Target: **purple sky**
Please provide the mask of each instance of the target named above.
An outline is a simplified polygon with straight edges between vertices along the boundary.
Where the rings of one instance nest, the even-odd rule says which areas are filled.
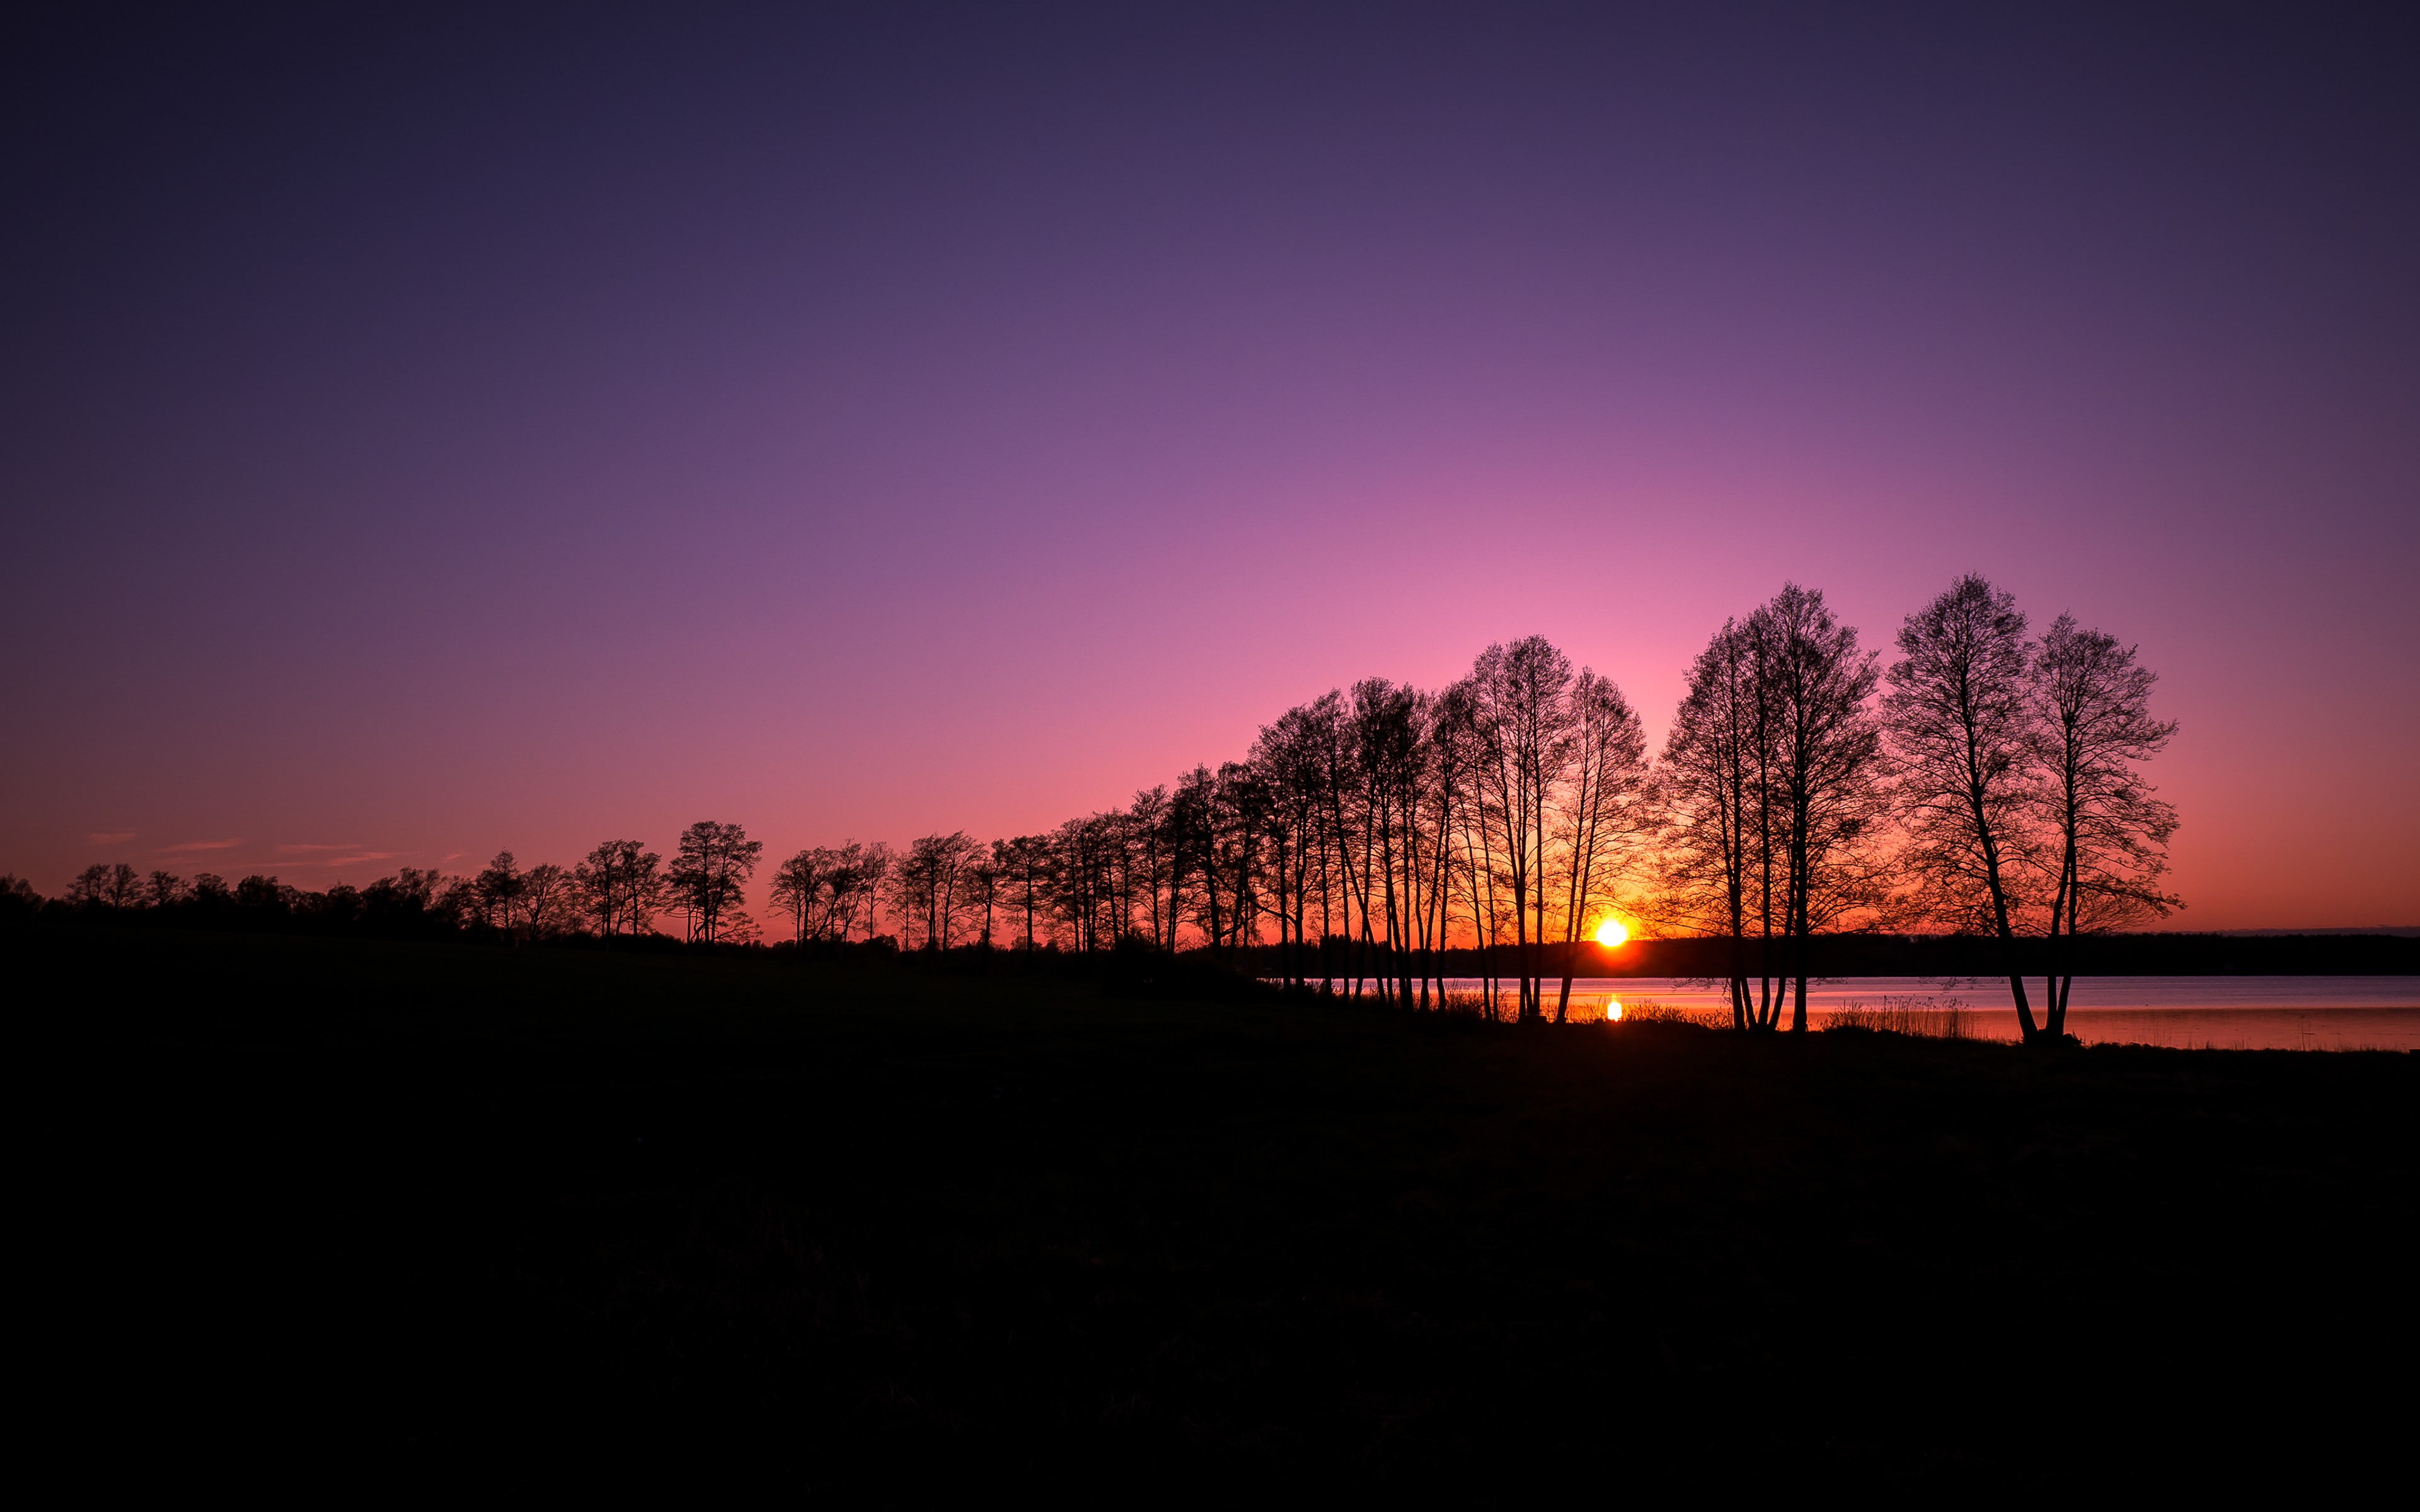
[[[1702,12],[1681,25],[1580,8],[1247,11],[1223,4],[1171,22],[1156,8],[902,12],[873,31],[765,14],[604,21],[582,8],[502,28],[485,12],[101,22],[9,49],[0,579],[0,865],[52,891],[91,859],[360,883],[399,866],[570,858],[608,835],[668,844],[690,819],[739,820],[779,855],[811,842],[1032,830],[1242,749],[1286,705],[1370,673],[1440,685],[1490,641],[1542,631],[1625,687],[1660,739],[1687,660],[1717,625],[1796,578],[1885,647],[1901,616],[1969,568],[2139,644],[2182,732],[2158,778],[2183,813],[2175,876],[2195,928],[2420,923],[2420,114],[2406,74],[2414,39],[2302,9],[2225,27],[2194,10],[2144,18]]]

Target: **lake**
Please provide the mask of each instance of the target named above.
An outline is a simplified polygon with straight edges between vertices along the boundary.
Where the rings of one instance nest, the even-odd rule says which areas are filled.
[[[2078,978],[2071,997],[2068,1030],[2088,1043],[2134,1043],[2187,1048],[2420,1051],[2420,976]],[[1809,1016],[1815,1027],[1844,1017],[1938,1032],[1953,1028],[1964,1037],[2013,1041],[2019,1034],[2005,979],[1854,978],[1809,982]],[[1632,1021],[1648,1014],[1679,1014],[1729,1023],[1728,996],[1722,986],[1666,978],[1590,978],[1574,981],[1573,1016],[1588,1021],[1603,1020],[1613,1003]],[[1479,994],[1478,979],[1447,979],[1449,992]],[[2040,979],[2028,979],[2028,989],[2040,1014]],[[1550,1009],[1558,983],[1546,985]]]

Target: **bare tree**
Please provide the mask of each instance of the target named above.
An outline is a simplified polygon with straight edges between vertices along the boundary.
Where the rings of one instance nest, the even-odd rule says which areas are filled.
[[[1050,884],[1050,847],[1047,837],[1026,836],[994,842],[992,863],[1000,873],[1007,901],[1021,920],[1019,947],[1029,952],[1036,948],[1035,929],[1038,914],[1048,906]]]
[[[994,850],[978,847],[964,869],[962,892],[968,916],[976,921],[975,941],[986,952],[993,949],[995,916],[1004,879],[1003,870],[994,859]]]
[[[1642,726],[1617,686],[1584,668],[1569,694],[1573,762],[1557,807],[1556,846],[1561,871],[1564,961],[1555,1023],[1566,1022],[1576,949],[1592,918],[1610,905],[1615,889],[1637,862],[1637,842],[1652,826],[1652,811],[1643,800],[1649,770]]]
[[[29,882],[11,873],[0,873],[0,916],[32,917],[41,908],[43,899]]]
[[[71,881],[65,896],[69,902],[85,906],[122,911],[139,906],[146,897],[143,880],[131,865],[124,863],[96,863],[87,867]]]
[[[1541,636],[1482,651],[1471,673],[1476,728],[1481,747],[1476,773],[1482,819],[1494,842],[1495,860],[1507,893],[1520,963],[1518,1017],[1526,1023],[1542,1017],[1543,947],[1546,933],[1548,814],[1552,793],[1571,761],[1575,739],[1568,697],[1574,671],[1567,657]]]
[[[637,841],[621,840],[600,842],[571,873],[579,898],[599,935],[609,941],[618,934],[634,935],[646,933],[665,901],[660,856]]]
[[[846,898],[835,904],[842,911],[838,937],[845,940],[852,930],[861,924],[866,941],[875,940],[881,926],[881,905],[890,893],[889,883],[899,860],[886,842],[876,841],[844,848],[854,856],[846,870]]]
[[[1170,838],[1171,798],[1164,784],[1137,792],[1125,813],[1125,828],[1132,850],[1132,862],[1142,895],[1142,912],[1134,921],[1156,947],[1172,949],[1172,911],[1166,901],[1173,881]]]
[[[877,923],[876,905],[889,880],[892,857],[887,846],[878,843],[868,845],[852,840],[838,848],[821,848],[810,853],[820,871],[818,900],[813,906],[807,921],[808,938],[848,941],[861,915],[870,939]]]
[[[827,859],[831,853],[819,847],[800,851],[781,864],[774,875],[768,893],[769,904],[792,918],[794,944],[803,945],[808,937],[808,925],[815,912],[827,880]]]
[[[404,868],[395,874],[378,880],[363,890],[364,918],[376,926],[416,930],[432,926],[452,927],[458,920],[441,912],[441,899],[447,887],[446,879],[434,869]],[[206,893],[205,877],[197,877],[189,897],[200,900]]]
[[[110,907],[123,911],[142,906],[147,899],[143,877],[130,865],[122,862],[111,865],[104,899]]]
[[[1199,765],[1181,776],[1171,794],[1164,832],[1170,857],[1171,879],[1168,909],[1169,949],[1174,950],[1181,922],[1189,916],[1213,945],[1224,934],[1224,908],[1217,884],[1216,850],[1219,819],[1217,778],[1206,765]],[[1082,859],[1081,835],[1062,828],[1062,888],[1080,886]],[[1187,886],[1198,882],[1198,891]]]
[[[962,831],[945,835],[930,835],[915,841],[898,861],[892,877],[893,903],[908,938],[902,943],[938,951],[952,944],[954,925],[965,908],[967,874],[980,854],[977,844]]]
[[[2044,857],[2052,861],[2044,1015],[2049,1035],[2063,1036],[2072,980],[2072,937],[2165,917],[2182,902],[2159,888],[2167,865],[2166,844],[2179,825],[2175,808],[2156,796],[2136,767],[2163,750],[2178,727],[2151,716],[2149,698],[2157,676],[2136,663],[2136,651],[2100,630],[2080,630],[2071,615],[2061,614],[2040,640],[2034,666],[2033,695],[2042,820],[2054,837]]]
[[[1761,842],[1771,833],[1761,812],[1761,773],[1767,763],[1763,690],[1754,634],[1734,621],[1726,621],[1693,664],[1657,772],[1657,800],[1661,817],[1660,872],[1652,912],[1660,921],[1729,939],[1730,996],[1734,1028],[1762,1027],[1772,1006],[1769,986],[1762,1004],[1750,997],[1745,948],[1753,919],[1772,917],[1763,904]]]
[[[473,879],[481,922],[506,933],[513,931],[524,887],[524,881],[512,852],[503,851]]]
[[[1345,862],[1350,850],[1346,810],[1352,795],[1355,756],[1343,693],[1334,690],[1287,712],[1262,733],[1255,758],[1273,795],[1272,812],[1295,832],[1294,916],[1298,954],[1308,954],[1306,941],[1314,906],[1318,921],[1318,968],[1323,988],[1330,985],[1339,972],[1338,942],[1353,937],[1351,893]],[[1297,963],[1297,980],[1308,975],[1308,961]]]
[[[520,926],[530,938],[543,939],[576,932],[582,911],[575,873],[554,863],[540,863],[523,875],[520,909]]]
[[[1323,709],[1333,709],[1335,694],[1318,703],[1295,707],[1260,732],[1249,757],[1270,795],[1269,821],[1272,837],[1272,911],[1278,922],[1281,978],[1290,984],[1303,982],[1307,974],[1306,927],[1310,917],[1315,856],[1324,854],[1322,820],[1327,807],[1320,784],[1318,724]]]
[[[1454,916],[1453,900],[1455,882],[1467,871],[1455,865],[1454,847],[1458,828],[1467,840],[1464,815],[1477,808],[1472,781],[1481,747],[1477,735],[1477,697],[1467,680],[1456,683],[1425,702],[1422,813],[1415,828],[1425,850],[1426,898],[1420,917],[1421,948],[1428,956],[1422,989],[1422,1007],[1429,1005],[1432,987],[1437,1006],[1443,1006],[1445,987],[1441,960]]]
[[[1807,1028],[1808,951],[1812,934],[1875,898],[1869,843],[1885,817],[1884,763],[1880,727],[1871,702],[1877,680],[1874,654],[1858,650],[1856,630],[1838,623],[1817,593],[1790,583],[1751,619],[1763,688],[1767,779],[1763,784],[1780,853],[1782,929],[1792,986],[1792,1031]]]
[[[689,939],[712,944],[724,937],[726,923],[737,925],[743,914],[744,888],[762,854],[763,842],[747,840],[741,825],[706,821],[691,825],[683,834],[667,878],[675,905],[685,914]]]
[[[2033,837],[2028,832],[2040,746],[2024,620],[2011,595],[1971,573],[1905,621],[1897,640],[1903,658],[1889,669],[1884,702],[1905,842],[1897,858],[1898,868],[1916,886],[1917,905],[1930,917],[1965,931],[1989,932],[1999,939],[2021,1032],[2028,1042],[2043,1033],[2031,1011],[2016,942]]]

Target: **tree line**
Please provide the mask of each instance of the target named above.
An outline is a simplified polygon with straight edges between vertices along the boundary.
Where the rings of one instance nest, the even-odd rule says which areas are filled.
[[[1998,939],[2024,1036],[2063,1035],[2077,936],[2129,927],[2182,906],[2161,887],[2177,818],[2141,772],[2175,733],[2149,709],[2154,677],[2131,648],[2062,614],[2037,636],[2006,591],[1970,574],[1904,619],[1888,667],[1813,592],[1794,585],[1717,630],[1695,661],[1663,750],[1650,754],[1638,717],[1618,687],[1537,636],[1487,648],[1459,681],[1432,691],[1373,677],[1283,712],[1239,760],[1203,765],[1047,832],[982,842],[963,832],[802,850],[773,867],[765,899],[776,933],[799,949],[863,940],[936,952],[960,947],[1087,953],[1119,946],[1274,960],[1281,980],[1424,1010],[1445,1004],[1448,948],[1482,946],[1482,1000],[1526,1022],[1567,1017],[1576,946],[1617,914],[1654,931],[1722,939],[1735,1028],[1805,1030],[1811,938],[1825,932],[1932,929]],[[364,888],[304,894],[261,876],[237,884],[96,864],[71,885],[66,905],[89,909],[264,909],[490,932],[520,940],[584,933],[608,941],[654,933],[669,919],[692,943],[758,942],[765,932],[744,906],[764,849],[737,825],[702,821],[682,833],[670,863],[638,841],[605,841],[575,865],[520,868],[509,852],[467,878],[408,869]],[[2018,940],[2049,950],[2039,1007],[2019,966]],[[12,877],[0,890],[25,905],[32,892]]]

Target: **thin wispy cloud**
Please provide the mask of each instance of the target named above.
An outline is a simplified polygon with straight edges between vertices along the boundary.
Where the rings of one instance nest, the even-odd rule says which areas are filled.
[[[137,832],[124,831],[122,832],[97,832],[88,834],[88,841],[95,844],[119,844],[132,841]]]
[[[272,846],[272,853],[289,865],[318,868],[336,868],[396,858],[404,853],[372,850],[356,842],[335,843],[294,842]]]

